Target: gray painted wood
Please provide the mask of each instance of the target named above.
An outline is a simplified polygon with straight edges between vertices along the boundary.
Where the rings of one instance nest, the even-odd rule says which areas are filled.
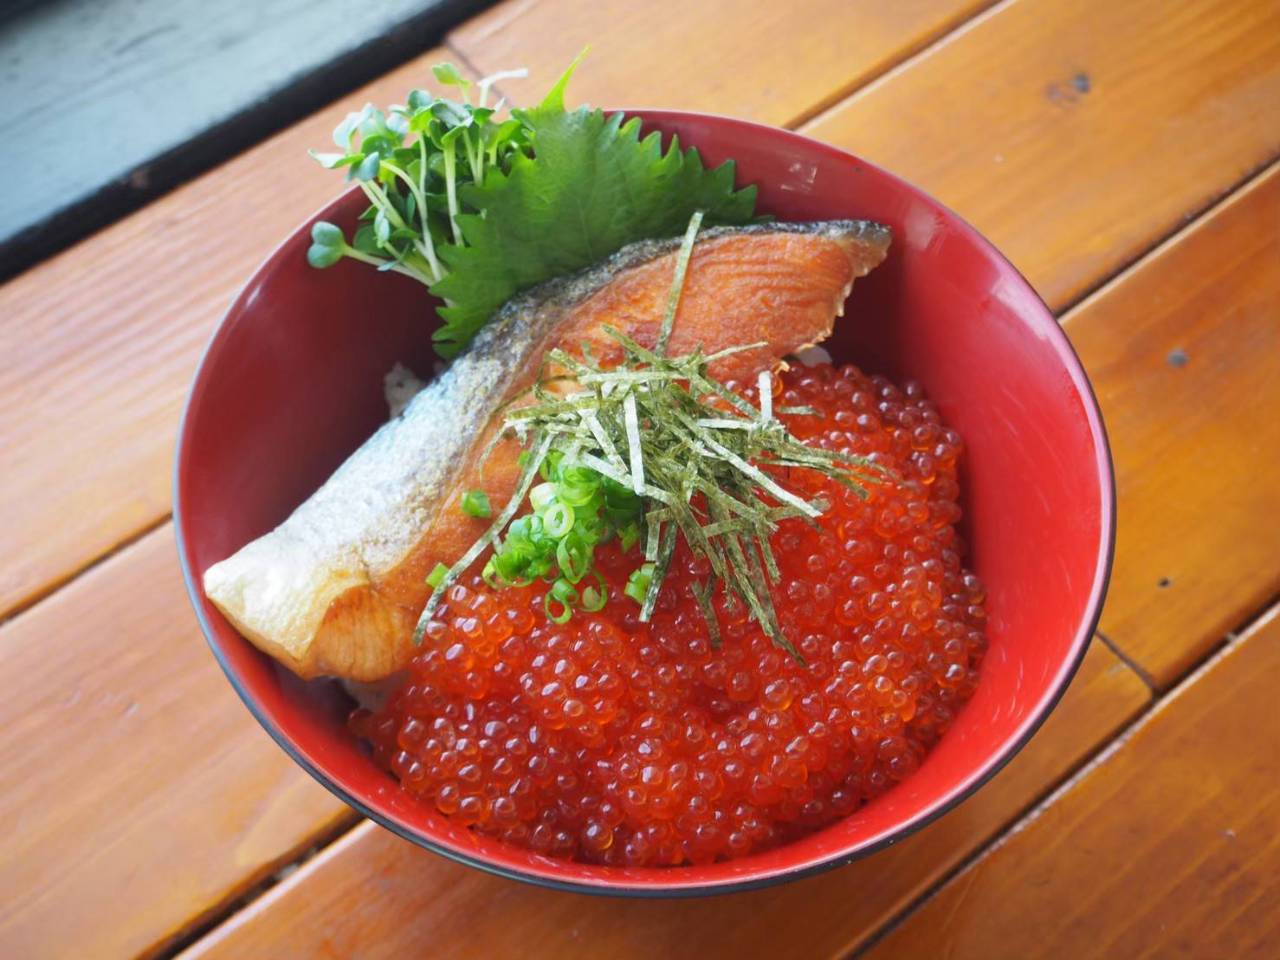
[[[302,115],[436,44],[446,28],[485,4],[485,0],[48,0],[11,7],[0,18],[0,276],[12,273]]]

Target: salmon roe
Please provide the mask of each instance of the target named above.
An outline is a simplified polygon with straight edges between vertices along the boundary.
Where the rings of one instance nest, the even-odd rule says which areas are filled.
[[[617,866],[704,863],[767,849],[829,824],[913,773],[975,688],[984,648],[984,588],[962,567],[956,468],[963,444],[913,382],[900,389],[884,378],[829,364],[789,371],[776,379],[779,406],[812,406],[819,415],[787,417],[792,432],[811,443],[867,455],[894,472],[865,499],[812,472],[794,470],[785,482],[808,495],[824,494],[831,505],[817,530],[800,520],[783,521],[772,540],[783,576],[772,592],[780,624],[805,659],[803,665],[771,643],[741,606],[715,602],[724,641],[714,649],[691,588],[708,574],[707,562],[678,547],[651,623],[638,622],[639,606],[621,593],[637,557],[612,544],[597,550],[597,564],[610,587],[610,601],[600,613],[578,613],[564,626],[547,621],[538,587],[493,591],[477,577],[452,587],[405,682],[379,712],[354,711],[350,725],[407,790],[452,820],[543,854]]]

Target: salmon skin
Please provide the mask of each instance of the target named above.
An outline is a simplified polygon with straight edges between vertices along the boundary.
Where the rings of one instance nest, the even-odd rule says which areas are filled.
[[[402,414],[381,427],[283,524],[204,572],[205,593],[247,639],[304,678],[331,675],[358,681],[382,679],[403,667],[415,652],[411,634],[430,593],[426,578],[438,562],[450,567],[486,531],[491,521],[468,517],[459,507],[466,490],[483,489],[498,512],[516,485],[520,446],[514,438],[495,439],[504,421],[504,407],[535,382],[547,351],[557,347],[579,355],[584,343],[605,366],[619,362],[622,349],[602,329],[611,325],[648,348],[657,340],[681,241],[677,239],[635,243],[586,271],[537,286],[508,302],[455,361],[416,396]],[[714,377],[742,382],[828,335],[854,281],[884,260],[891,239],[888,228],[864,220],[773,224],[704,230],[693,249],[667,351],[673,356],[763,341],[769,345],[717,360],[710,369]],[[481,470],[481,454],[493,439],[494,445]]]

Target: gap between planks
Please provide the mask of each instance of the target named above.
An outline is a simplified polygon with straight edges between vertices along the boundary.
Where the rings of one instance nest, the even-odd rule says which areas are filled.
[[[1225,187],[1198,207],[1182,214],[1182,225],[1156,241],[1152,246],[1119,265],[1114,271],[1088,286],[1064,305],[1056,314],[1060,322],[1069,313],[1110,287],[1123,281],[1132,270],[1149,259],[1160,254],[1165,248],[1175,243],[1239,194],[1280,166],[1280,153],[1276,153],[1247,171],[1243,176]]]
[[[446,36],[441,44],[441,48],[448,51],[471,76],[483,78],[486,76],[478,65],[473,62],[464,52],[453,44],[450,35]],[[492,91],[498,95],[499,102],[507,97],[503,90],[500,83],[495,82],[491,87]]]
[[[63,588],[94,570],[172,521],[172,512],[166,512],[139,528],[99,555],[87,558],[82,564],[67,571],[47,584],[45,588],[22,601],[0,615],[0,628],[15,620],[41,603],[51,598]]]
[[[981,8],[967,13],[960,11],[940,25],[937,32],[931,36],[927,34],[917,41],[898,50],[880,68],[872,67],[866,73],[838,86],[830,92],[786,120],[782,125],[786,129],[797,130],[832,110],[855,94],[863,92],[907,68],[927,56],[935,49],[952,41],[1017,0],[986,0]],[[453,43],[450,34],[442,45],[476,76],[484,76],[484,71]],[[495,83],[492,89],[505,98],[506,94],[501,83]]]
[[[1153,677],[1136,661],[1127,654],[1100,630],[1095,630],[1095,636],[1113,655],[1138,676],[1141,681],[1149,688],[1153,696],[1159,696],[1160,690]]]
[[[888,65],[880,72],[866,77],[831,96],[826,98],[812,109],[804,111],[801,119],[794,122],[794,126],[816,124],[837,111],[840,106],[855,93],[866,94],[891,81],[931,55],[938,49],[949,45],[1018,2],[1020,0],[996,0],[965,19],[960,19],[949,24],[942,33],[905,51],[903,56]]]
[[[833,109],[854,94],[865,90],[908,68],[916,62],[928,56],[933,50],[962,36],[1016,0],[988,0],[985,6],[969,14],[959,13],[941,26],[940,32],[931,38],[925,37],[918,42],[903,49],[898,57],[878,71],[873,71],[837,88],[818,102],[802,111],[786,122],[789,129],[798,129]]]
[[[1084,757],[1067,773],[1051,784],[1001,831],[989,841],[963,858],[862,942],[849,948],[843,955],[843,960],[858,960],[944,890],[951,882],[1030,826],[1061,798],[1104,765],[1149,723],[1172,705],[1173,701],[1198,681],[1232,650],[1253,627],[1272,615],[1280,615],[1280,594],[1276,594],[1251,612],[1201,657],[1173,684],[1162,692],[1152,686],[1154,696],[1128,725]],[[1105,645],[1119,656],[1126,665],[1134,666],[1106,640]],[[1143,672],[1134,668],[1136,674],[1146,682]]]
[[[139,955],[135,960],[167,960],[180,954],[242,909],[266,894],[308,862],[348,835],[367,820],[350,809],[350,815],[332,828],[317,835],[302,851],[278,864],[266,877],[225,901],[214,905],[166,941],[155,945]]]

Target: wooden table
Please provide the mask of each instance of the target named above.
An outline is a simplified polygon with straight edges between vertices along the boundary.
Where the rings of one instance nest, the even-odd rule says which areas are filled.
[[[9,957],[675,957],[1275,957],[1280,955],[1280,605],[1280,4],[1273,0],[796,0],[782,4],[673,0],[508,0],[458,28],[420,57],[0,287],[0,501],[5,505],[0,570],[0,717],[0,956]],[[1097,641],[1061,706],[1022,755],[970,801],[898,846],[825,876],[750,894],[682,902],[615,901],[543,891],[453,865],[362,821],[296,768],[243,709],[203,644],[181,587],[168,515],[170,465],[178,411],[200,350],[236,289],[276,241],[339,188],[303,156],[354,105],[395,100],[443,57],[481,73],[525,63],[544,85],[588,41],[593,50],[573,89],[583,101],[708,109],[787,126],[861,154],[913,180],[963,214],[1008,254],[1056,310],[1090,371],[1111,430],[1120,494],[1117,564]],[[537,91],[515,82],[502,91],[517,100]]]

